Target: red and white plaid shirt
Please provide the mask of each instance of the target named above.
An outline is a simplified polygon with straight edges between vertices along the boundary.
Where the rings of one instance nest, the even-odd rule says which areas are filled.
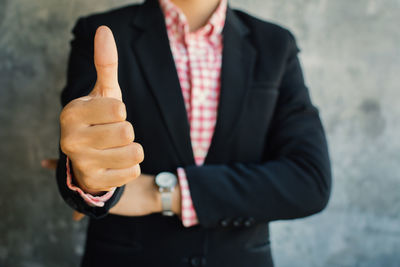
[[[159,0],[161,8],[164,14],[171,49],[178,74],[190,125],[190,132],[191,140],[195,161],[198,166],[203,164],[209,148],[214,131],[217,117],[217,111],[220,93],[220,77],[221,69],[223,44],[222,39],[222,32],[225,21],[227,4],[227,0],[222,0],[206,25],[194,32],[190,32],[189,25],[185,16],[182,11],[169,0]],[[192,201],[189,188],[184,169],[178,168],[178,174],[182,200],[182,222],[184,226],[189,227],[198,223],[197,216]]]
[[[227,0],[221,0],[219,5],[206,24],[201,28],[194,32],[190,32],[188,22],[183,12],[169,0],[159,0],[164,16],[171,49],[174,59],[181,87],[187,113],[190,125],[190,132],[192,147],[196,165],[200,166],[203,164],[208,151],[215,128],[220,92],[220,78],[222,59],[222,51],[223,47],[222,32],[225,22],[227,4]],[[178,175],[182,201],[182,222],[185,227],[189,227],[198,224],[198,221],[191,197],[186,174],[183,168],[178,168]],[[105,201],[109,199],[112,194],[100,197],[92,197],[72,185],[69,173],[67,175],[67,183],[71,190],[78,191],[88,204],[95,206],[103,206]]]

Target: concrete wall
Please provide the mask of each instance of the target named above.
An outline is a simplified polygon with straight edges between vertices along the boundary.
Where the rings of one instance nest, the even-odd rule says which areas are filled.
[[[231,3],[259,16],[287,26],[294,32],[302,49],[301,57],[314,102],[319,106],[328,134],[334,170],[334,185],[332,198],[326,212],[306,219],[272,223],[273,251],[277,267],[348,267],[389,267],[400,266],[400,108],[398,104],[400,97],[399,83],[400,61],[399,0],[294,0],[290,1],[270,0],[236,0]],[[0,0],[0,232],[0,266],[76,266],[83,249],[85,222],[72,223],[71,212],[58,195],[53,174],[40,168],[40,159],[57,156],[59,93],[65,81],[66,58],[69,50],[70,30],[78,16],[135,1],[109,0],[84,1],[72,0]]]

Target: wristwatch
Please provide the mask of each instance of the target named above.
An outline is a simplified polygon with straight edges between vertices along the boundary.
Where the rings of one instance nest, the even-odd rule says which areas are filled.
[[[177,176],[174,174],[170,172],[162,172],[155,176],[155,182],[159,189],[160,194],[161,192],[162,208],[163,209],[162,214],[165,216],[173,216],[174,214],[172,210],[172,193],[176,184],[177,184]]]

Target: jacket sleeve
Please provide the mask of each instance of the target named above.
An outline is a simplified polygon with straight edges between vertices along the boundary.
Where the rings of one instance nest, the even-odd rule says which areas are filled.
[[[298,50],[294,37],[289,32],[290,51],[288,55],[279,90],[279,96],[272,123],[266,141],[265,153],[263,161],[259,163],[236,163],[217,165],[189,166],[185,168],[193,202],[200,224],[205,227],[230,226],[249,226],[255,223],[266,222],[275,220],[299,218],[311,215],[320,211],[327,205],[331,188],[331,170],[326,139],[317,109],[312,105],[308,90],[304,83],[302,71],[297,54]]]
[[[94,33],[87,30],[86,22],[85,19],[79,19],[73,30],[74,38],[71,44],[71,49],[68,66],[67,77],[67,85],[63,90],[61,96],[61,102],[63,107],[74,99],[87,95],[92,89],[96,80],[96,73],[94,65],[93,52],[93,43]],[[60,155],[56,175],[58,187],[62,197],[72,208],[93,218],[99,218],[104,216],[108,213],[109,209],[117,203],[123,192],[123,187],[117,188],[112,197],[107,201],[103,207],[90,207],[78,193],[69,189],[67,185],[66,155],[60,150]]]

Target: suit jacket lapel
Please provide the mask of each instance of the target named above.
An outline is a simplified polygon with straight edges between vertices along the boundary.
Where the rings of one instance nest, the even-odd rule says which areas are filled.
[[[221,92],[216,125],[214,134],[208,154],[205,163],[217,163],[223,159],[223,154],[227,147],[229,139],[233,134],[241,113],[245,99],[247,90],[251,85],[252,76],[257,54],[255,49],[246,37],[249,31],[247,27],[242,23],[234,12],[228,6],[226,20],[223,32],[223,48],[221,78]]]
[[[158,104],[162,116],[166,124],[167,129],[173,143],[183,164],[188,165],[194,164],[194,159],[190,137],[190,129],[177,71],[170,47],[164,19],[162,12],[156,0],[147,0],[142,6],[132,24],[137,28],[143,31],[135,37],[133,44],[134,50],[155,98]]]
[[[169,134],[183,164],[188,165],[194,165],[194,159],[190,136],[190,129],[179,80],[173,57],[171,51],[163,15],[157,0],[147,0],[141,7],[132,23],[138,31],[132,44],[136,55],[158,104]],[[229,140],[234,131],[242,110],[248,87],[249,89],[257,52],[246,37],[249,32],[247,27],[242,23],[234,12],[228,6],[223,35],[223,48],[221,78],[221,93],[215,130],[205,163],[218,163],[221,159]]]

